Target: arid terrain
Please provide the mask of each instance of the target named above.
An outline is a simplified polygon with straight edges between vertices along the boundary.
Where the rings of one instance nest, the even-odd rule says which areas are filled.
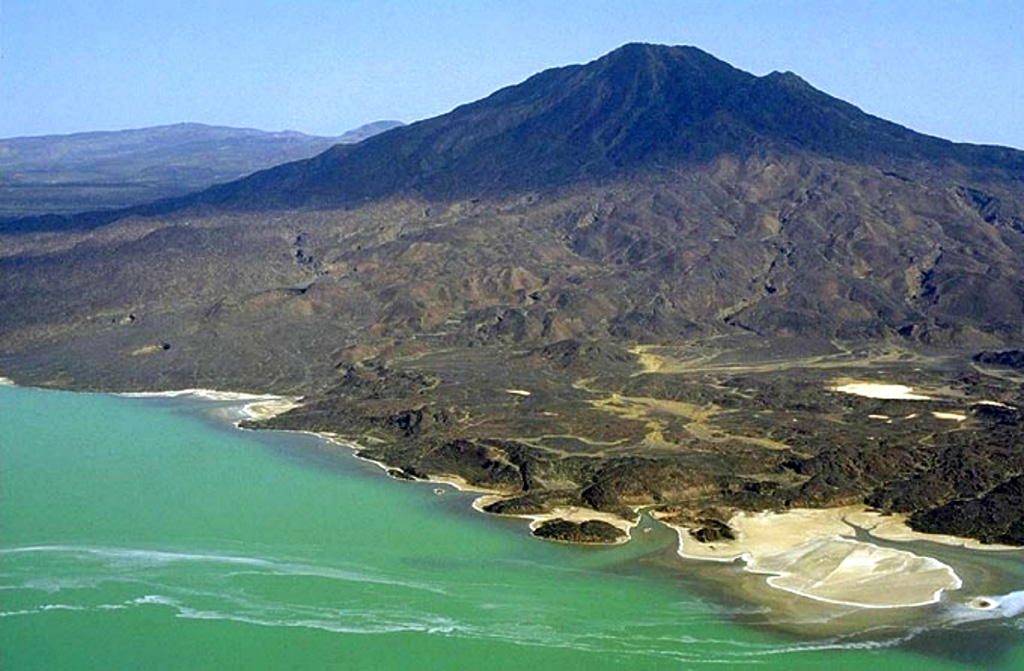
[[[0,373],[19,383],[62,388],[131,391],[201,387],[303,395],[304,405],[257,426],[329,432],[351,440],[402,478],[448,475],[504,495],[489,511],[527,513],[571,505],[631,517],[636,507],[654,506],[714,540],[734,511],[858,505],[907,514],[914,528],[1021,546],[1024,534],[1024,153],[1008,148],[953,144],[886,122],[817,90],[790,72],[754,77],[695,49],[628,45],[590,64],[553,69],[455,111],[159,205],[94,216],[22,219],[0,226]],[[609,525],[553,522],[539,534],[573,540],[614,541],[622,532]],[[870,398],[857,384],[904,385],[920,398]]]

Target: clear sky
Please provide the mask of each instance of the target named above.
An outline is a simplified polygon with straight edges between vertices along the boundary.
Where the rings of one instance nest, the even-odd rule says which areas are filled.
[[[416,120],[440,114],[549,67],[592,60],[624,43],[634,41],[695,45],[753,74],[790,69],[819,88],[873,113],[924,132],[956,140],[1024,147],[1024,0],[775,0],[185,0],[0,0],[0,137],[128,128],[188,121],[334,135],[376,119]]]

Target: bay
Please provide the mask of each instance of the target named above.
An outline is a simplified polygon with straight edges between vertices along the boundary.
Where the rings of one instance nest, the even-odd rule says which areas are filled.
[[[486,517],[470,510],[471,495],[388,479],[375,466],[311,435],[238,431],[224,419],[227,405],[180,399],[137,399],[0,386],[0,668],[7,669],[650,669],[727,668],[794,669],[1024,669],[1024,633],[1020,616],[964,621],[938,608],[907,621],[833,634],[800,634],[800,627],[782,627],[773,606],[740,598],[706,575],[711,569],[727,576],[729,568],[696,566],[674,557],[675,535],[648,520],[628,545],[609,548],[583,548],[531,540],[520,521]],[[991,556],[978,560],[973,571],[1024,584],[1020,558]]]

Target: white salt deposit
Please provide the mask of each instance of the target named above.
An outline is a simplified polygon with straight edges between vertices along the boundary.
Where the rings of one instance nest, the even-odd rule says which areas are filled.
[[[898,400],[930,400],[932,397],[912,393],[913,388],[905,385],[862,382],[854,382],[833,388],[836,391],[875,399]]]

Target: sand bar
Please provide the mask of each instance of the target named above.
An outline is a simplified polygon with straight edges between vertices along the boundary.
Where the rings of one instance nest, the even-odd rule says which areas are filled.
[[[748,572],[771,575],[766,582],[772,587],[822,602],[867,608],[896,608],[921,606],[938,602],[945,591],[959,589],[963,583],[951,567],[935,559],[855,540],[855,526],[846,518],[853,513],[864,512],[863,507],[818,510],[799,509],[781,513],[737,513],[728,521],[736,536],[736,540],[702,544],[689,535],[687,528],[675,526],[680,542],[678,553],[685,558],[729,562],[742,560]]]
[[[867,382],[852,382],[841,386],[833,387],[833,391],[877,399],[898,400],[932,400],[929,396],[913,393],[913,388],[905,385]]]

